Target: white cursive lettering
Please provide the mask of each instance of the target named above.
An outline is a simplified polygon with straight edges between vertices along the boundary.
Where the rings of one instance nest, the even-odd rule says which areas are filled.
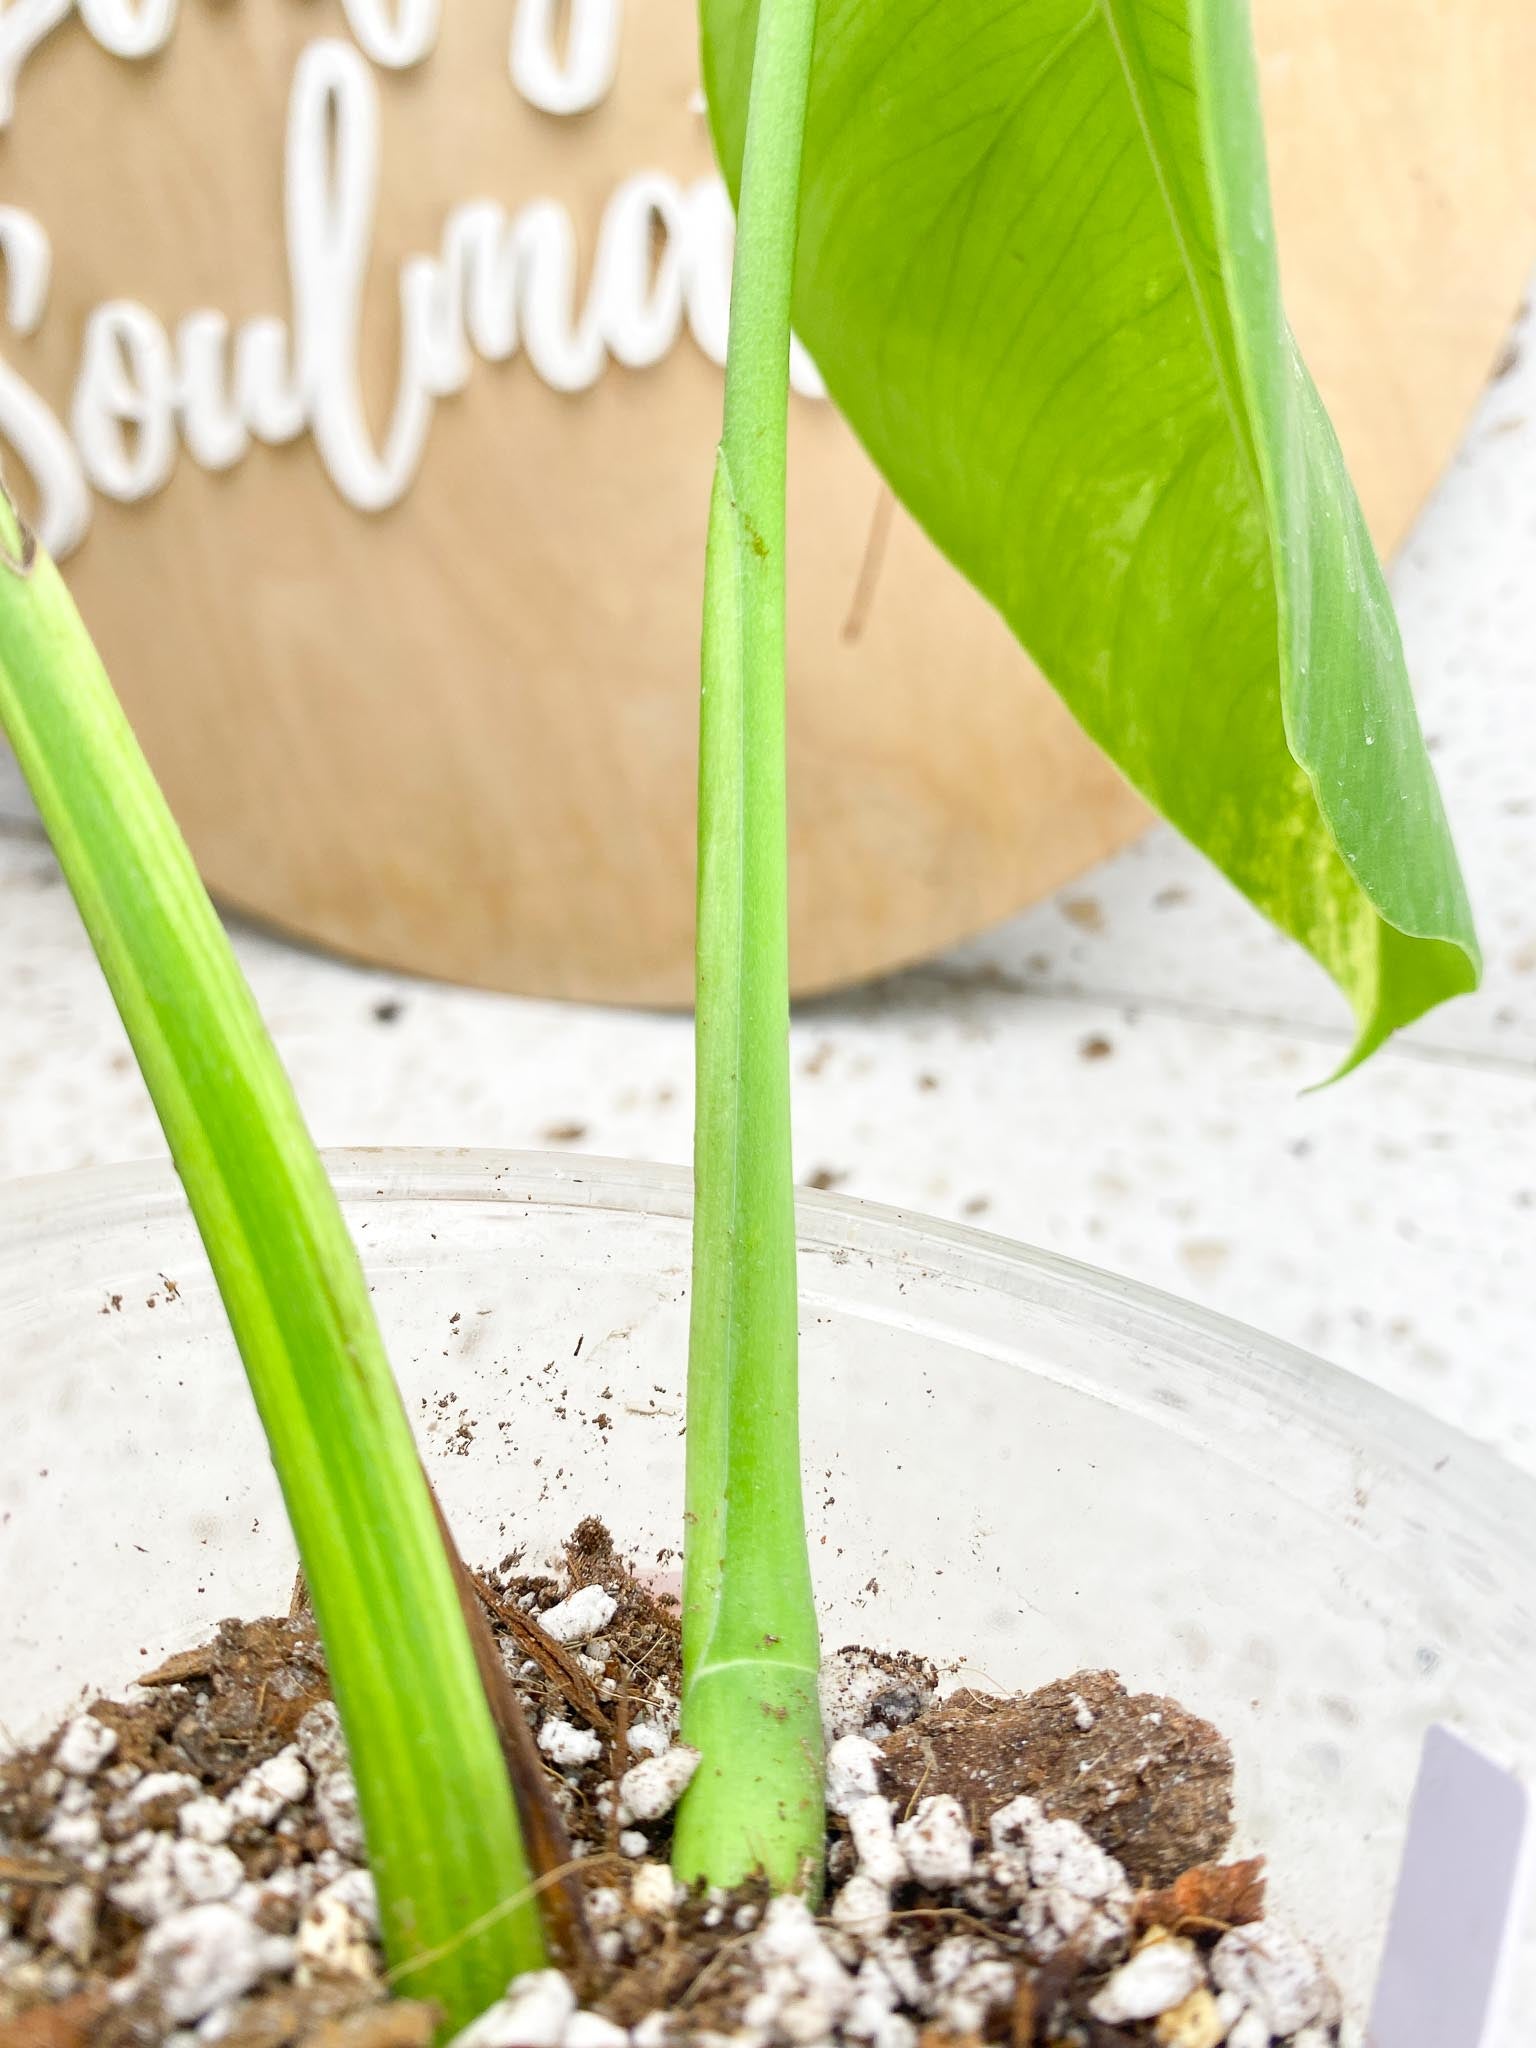
[[[163,327],[146,308],[119,299],[95,308],[86,322],[81,368],[71,412],[71,428],[89,479],[99,491],[122,502],[136,502],[155,494],[169,478],[175,464],[176,380],[170,347]]]
[[[620,53],[622,0],[564,0],[570,11],[564,58],[557,53],[555,39],[556,20],[562,0],[517,0],[509,48],[509,73],[518,90],[531,105],[552,115],[571,116],[591,110],[606,97],[614,82]]]
[[[344,0],[345,13],[355,38],[366,54],[383,67],[394,69],[409,69],[425,60],[435,46],[440,24],[441,0]]]
[[[32,480],[37,500],[36,527],[44,545],[56,556],[66,555],[79,545],[90,527],[92,505],[86,477],[74,444],[50,408],[10,367],[0,360],[0,435],[10,444]],[[37,332],[45,312],[51,276],[51,245],[42,225],[20,208],[0,206],[0,255],[6,270],[6,318],[12,331],[24,337]]]
[[[8,125],[14,113],[16,84],[21,70],[30,54],[72,13],[74,0],[6,0],[0,8],[0,128]]]
[[[262,315],[235,326],[217,309],[189,311],[170,333],[148,308],[120,297],[89,313],[66,431],[35,392],[0,363],[0,426],[37,485],[42,536],[57,555],[77,546],[90,521],[90,487],[122,503],[142,502],[171,479],[180,446],[209,471],[232,469],[255,441],[279,446],[308,431],[335,490],[360,511],[383,511],[403,499],[421,468],[437,403],[465,389],[476,359],[500,365],[522,351],[532,372],[555,393],[587,391],[613,362],[635,372],[661,363],[687,327],[705,357],[725,360],[734,218],[718,177],[685,185],[661,171],[641,170],[616,186],[600,218],[589,289],[581,296],[578,236],[568,208],[549,196],[511,210],[491,198],[472,199],[448,213],[437,252],[408,257],[399,274],[399,363],[385,427],[376,441],[360,387],[365,291],[372,259],[380,162],[380,114],[376,73],[350,41],[326,37],[305,49],[292,79],[285,151],[284,205],[291,301],[288,319]],[[6,262],[8,323],[17,334],[36,332],[47,305],[51,251],[42,227],[19,209],[0,207],[0,254]],[[175,0],[111,1],[111,33],[166,31]],[[402,37],[436,32],[437,0],[376,17]],[[814,367],[795,344],[790,371],[797,391],[822,395]]]
[[[109,54],[128,61],[142,61],[167,47],[177,24],[178,0],[0,0],[0,130],[8,126],[14,114],[17,79],[29,56],[74,13],[98,46]],[[374,62],[387,69],[409,69],[423,62],[437,45],[442,0],[343,0],[343,10],[357,43]],[[587,45],[594,40],[590,26],[579,47],[573,39],[570,70],[574,80],[586,76],[601,53]],[[600,12],[619,0],[592,0]],[[616,64],[617,34],[615,25],[613,56]]]
[[[169,41],[176,23],[177,0],[77,0],[80,17],[97,43],[109,53],[129,60],[141,60],[160,51]]]

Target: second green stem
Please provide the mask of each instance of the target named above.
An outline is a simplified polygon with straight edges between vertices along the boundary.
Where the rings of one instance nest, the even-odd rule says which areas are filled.
[[[688,1396],[682,1734],[703,1756],[678,1818],[673,1861],[682,1878],[729,1885],[760,1869],[778,1886],[819,1879],[824,1829],[818,1638],[806,1542],[799,1461],[797,1291],[790,1129],[785,754],[785,509],[790,321],[801,159],[816,16],[815,0],[761,0],[737,232],[724,421],[710,512],[702,666],[697,960],[694,1262]]]

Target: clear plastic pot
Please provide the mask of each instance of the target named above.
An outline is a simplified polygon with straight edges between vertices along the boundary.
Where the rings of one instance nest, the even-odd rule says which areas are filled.
[[[1238,1757],[1241,1844],[1271,1856],[1275,1906],[1323,1943],[1356,2008],[1369,1995],[1423,1729],[1441,1718],[1507,1761],[1536,1764],[1536,1485],[1491,1455],[1369,1387],[1302,1354],[1144,1289],[980,1234],[830,1197],[801,1203],[805,1465],[824,1638],[918,1647],[994,1687],[1032,1685],[1086,1666],[1116,1668],[1132,1688],[1170,1692],[1223,1727]],[[40,1733],[88,1688],[111,1690],[224,1617],[283,1607],[295,1564],[274,1480],[194,1230],[168,1171],[128,1169],[16,1184],[0,1192],[0,1574],[5,1591],[0,1723],[16,1739]],[[689,1186],[675,1169],[511,1155],[395,1151],[332,1158],[410,1411],[466,1553],[475,1560],[549,1548],[593,1512],[641,1559],[671,1552],[680,1532]],[[1536,1986],[1536,1930],[1527,1929],[1518,1974],[1527,1997]]]

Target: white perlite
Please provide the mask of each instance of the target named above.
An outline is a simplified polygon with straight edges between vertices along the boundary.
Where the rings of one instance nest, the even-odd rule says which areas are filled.
[[[994,1849],[1003,1852],[1015,1852],[1027,1856],[1033,1831],[1044,1821],[1044,1811],[1039,1801],[1022,1794],[995,1811],[989,1822],[989,1836]]]
[[[590,1585],[578,1590],[537,1617],[539,1624],[549,1636],[564,1644],[582,1643],[601,1633],[617,1611],[617,1600],[600,1586]]]
[[[147,1773],[113,1808],[109,1817],[114,1819],[131,1818],[135,1811],[160,1802],[184,1802],[200,1795],[202,1789],[198,1780],[187,1773],[163,1771]]]
[[[642,1917],[664,1917],[672,1912],[682,1893],[668,1866],[658,1862],[642,1862],[636,1870],[631,1881],[630,1900],[634,1911]]]
[[[44,1841],[66,1856],[84,1863],[89,1867],[99,1867],[101,1836],[101,1826],[96,1814],[87,1808],[77,1808],[62,1799],[45,1830]],[[77,1781],[72,1781],[83,1791],[84,1787]]]
[[[891,1901],[888,1889],[870,1876],[860,1872],[851,1877],[832,1900],[831,1918],[840,1929],[865,1941],[876,1940],[888,1930],[891,1917]]]
[[[916,1881],[932,1891],[961,1885],[971,1872],[973,1854],[970,1830],[962,1805],[952,1794],[937,1794],[921,1800],[914,1815],[895,1829],[896,1841]]]
[[[863,2034],[855,2034],[852,2017],[844,2023],[844,2031],[858,2038],[867,2038],[871,2043],[871,2048],[916,2048],[920,2037],[916,2024],[902,2013],[890,2012],[876,2017]]]
[[[826,2040],[854,1999],[855,1980],[834,1955],[802,1898],[781,1895],[770,1903],[752,1940],[752,1954],[762,1973],[762,1987],[748,2002],[743,2014],[745,2025],[790,2048],[806,2048]]]
[[[130,1876],[108,1887],[107,1895],[111,1902],[142,1924],[153,1925],[172,1916],[187,1903],[180,1889],[172,1859],[173,1839],[163,1833],[148,1837],[144,1851],[138,1858]]]
[[[1242,2006],[1261,2020],[1273,2035],[1287,2036],[1327,2015],[1334,1997],[1331,1983],[1313,1951],[1278,1923],[1264,1921],[1231,1930],[1219,1940],[1211,1956],[1211,1975],[1219,1990],[1241,2001]],[[1231,2038],[1244,2047],[1234,2028]]]
[[[170,1869],[183,1900],[190,1905],[230,1899],[244,1881],[245,1871],[239,1858],[227,1847],[210,1845],[187,1839],[176,1839],[170,1842]]]
[[[858,1801],[848,1812],[847,1821],[860,1873],[884,1888],[892,1888],[906,1881],[909,1875],[907,1860],[897,1842],[892,1802],[884,1796],[878,1795]]]
[[[179,1830],[187,1839],[217,1846],[227,1841],[233,1829],[234,1821],[224,1801],[209,1797],[201,1797],[189,1801],[181,1807],[177,1817]]]
[[[336,1851],[349,1862],[360,1862],[365,1854],[365,1839],[359,1813],[356,1785],[349,1772],[333,1771],[315,1779],[315,1803],[318,1814]]]
[[[505,1996],[452,2039],[451,2048],[560,2048],[577,2003],[573,1991],[561,1971],[548,1969],[529,1973],[513,1980]]]
[[[61,1890],[46,1917],[44,1928],[49,1941],[82,1968],[89,1962],[94,1945],[97,1922],[96,1898],[93,1890],[85,1884],[72,1884]]]
[[[891,1661],[867,1650],[855,1648],[839,1651],[824,1658],[820,1678],[820,1695],[824,1726],[834,1739],[870,1728],[882,1734],[911,1721],[933,1698],[933,1686],[911,1669],[891,1669]],[[882,1710],[890,1714],[890,1720],[881,1718]]]
[[[1070,1820],[1048,1820],[1038,1801],[1022,1795],[995,1812],[989,1824],[993,1850],[988,1873],[1008,1889],[1023,1893],[1018,1922],[1040,1958],[1050,1957],[1069,1939],[1078,1938],[1090,1958],[1124,1937],[1130,1928],[1133,1892],[1122,1866]]]
[[[640,1720],[629,1729],[628,1742],[630,1752],[635,1756],[658,1756],[664,1753],[671,1743],[671,1736],[667,1729],[654,1720]]]
[[[296,1804],[304,1798],[310,1786],[309,1772],[297,1748],[290,1746],[248,1772],[226,1797],[225,1806],[233,1822],[268,1828],[287,1805]]]
[[[552,1717],[542,1722],[537,1739],[539,1749],[560,1769],[573,1769],[596,1760],[602,1753],[602,1740],[595,1730],[576,1727],[569,1722]]]
[[[656,1821],[673,1809],[698,1768],[700,1751],[679,1743],[659,1757],[645,1758],[625,1772],[619,1783],[620,1804],[619,1816],[622,1823]]]
[[[587,1917],[592,1925],[599,1928],[611,1926],[623,1918],[625,1910],[625,1896],[616,1886],[606,1885],[595,1888],[587,1894],[586,1903]]]
[[[915,1966],[893,1941],[878,1942],[859,1967],[853,1998],[843,2019],[843,2032],[853,2039],[870,2041],[872,2048],[915,2048],[918,2033],[914,2023],[895,2009],[900,2001],[916,2006],[921,1991]]]
[[[1147,1943],[1115,1971],[1089,2004],[1092,2017],[1112,2026],[1157,2017],[1177,2007],[1205,1982],[1205,1971],[1200,1956],[1192,1944],[1174,1937]]]
[[[161,1921],[146,1936],[140,1951],[136,1979],[140,1987],[157,1999],[169,2019],[190,2024],[245,1993],[266,1976],[288,1970],[293,1962],[294,1942],[264,1933],[234,1907],[223,1902],[192,1906]]]
[[[1241,2012],[1226,2037],[1226,2048],[1268,2048],[1273,2037],[1268,2022],[1256,2011],[1246,2010]]]
[[[316,1810],[336,1851],[352,1862],[360,1861],[364,1853],[364,1839],[357,1804],[357,1796],[337,1711],[332,1701],[320,1703],[306,1713],[297,1730],[297,1748],[313,1779]]]
[[[564,2032],[562,2048],[627,2048],[630,2037],[626,2030],[599,2014],[588,2011],[578,2011],[572,2016]]]
[[[931,2014],[945,2032],[958,2037],[980,2035],[992,2010],[1012,2003],[1018,1985],[1014,1968],[1005,1958],[984,1949],[970,1935],[957,1935],[940,1942],[930,1961],[932,1988],[928,2003]]]
[[[68,1775],[84,1778],[93,1775],[117,1749],[118,1739],[116,1732],[89,1714],[73,1719],[63,1731],[54,1752],[54,1764]]]
[[[831,1812],[848,1815],[860,1802],[878,1795],[881,1752],[873,1742],[858,1734],[845,1734],[831,1744],[826,1757],[826,1799]]]
[[[350,1763],[338,1710],[333,1701],[322,1701],[306,1712],[297,1729],[295,1746],[309,1770],[317,1777],[339,1769],[350,1770]]]
[[[345,1871],[340,1877],[333,1880],[327,1890],[339,1900],[344,1902],[359,1919],[371,1935],[378,1936],[380,1924],[378,1901],[374,1877],[368,1869]]]
[[[922,1982],[916,1961],[897,1939],[892,1938],[877,1944],[865,1968],[878,1968],[892,1987],[895,1996],[908,2005],[916,2008],[922,2003]]]
[[[368,1871],[360,1869],[349,1871],[324,1888],[306,1905],[297,1931],[298,1979],[301,1986],[326,1977],[367,1981],[376,1974],[371,1939],[378,1927],[377,1899],[373,1879]]]

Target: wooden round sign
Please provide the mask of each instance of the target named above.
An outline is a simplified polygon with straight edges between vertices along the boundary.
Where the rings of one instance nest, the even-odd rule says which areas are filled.
[[[731,221],[708,157],[689,0],[33,0],[0,6],[0,243],[7,283],[0,412],[10,471],[56,550],[212,887],[225,901],[341,951],[459,980],[567,996],[673,1003],[690,992],[694,727],[702,536],[720,401]],[[1074,727],[998,622],[892,505],[802,362],[792,458],[792,899],[797,987],[823,989],[914,958],[1021,906],[1136,833],[1142,809]],[[1447,455],[1498,346],[1536,244],[1536,11],[1529,0],[1483,0],[1474,31],[1456,0],[1258,0],[1288,300],[1382,544],[1393,545]]]

